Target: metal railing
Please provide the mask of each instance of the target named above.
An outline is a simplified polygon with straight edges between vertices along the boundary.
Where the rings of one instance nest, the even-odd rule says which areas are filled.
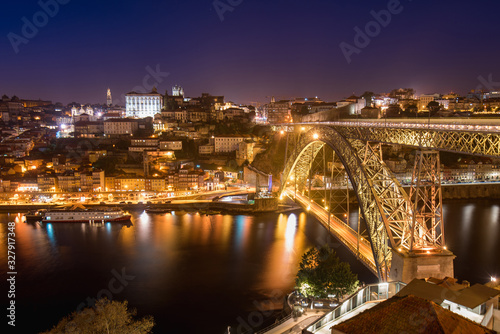
[[[358,248],[341,235],[332,224],[332,220],[343,226],[347,231],[353,235],[357,236],[357,232],[339,218],[331,214],[331,220],[328,224],[328,219],[312,210],[312,214],[317,218],[320,223],[328,229],[330,233],[334,235],[351,253],[359,258],[364,265],[376,275],[377,275],[377,270],[373,258],[369,258],[365,256],[358,251]],[[322,211],[328,217],[329,213],[325,210],[315,203],[310,203],[318,210]],[[289,197],[293,199],[295,194],[290,190],[286,188],[286,192]],[[370,242],[364,238],[360,242],[370,247]],[[305,206],[305,203],[297,197],[300,203]]]
[[[391,282],[389,283],[385,283],[371,284],[359,290],[348,298],[333,310],[326,314],[308,327],[307,326],[307,331],[314,333],[320,329],[351,311],[367,303],[371,302],[387,300],[400,291],[402,287],[406,286],[406,284],[401,282]]]
[[[449,120],[438,122],[429,122],[423,119],[421,120],[408,120],[396,121],[376,120],[344,121],[313,122],[307,123],[299,123],[305,125],[319,125],[342,126],[352,126],[356,127],[363,126],[368,127],[391,128],[422,129],[429,129],[439,131],[460,131],[475,132],[496,133],[500,132],[500,125],[489,125],[493,122],[489,119],[487,123],[473,124],[474,120],[459,121],[455,120],[450,122]]]

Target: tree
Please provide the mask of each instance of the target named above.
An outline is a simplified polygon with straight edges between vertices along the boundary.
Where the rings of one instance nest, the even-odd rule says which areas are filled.
[[[297,274],[296,283],[297,287],[302,294],[307,297],[313,297],[319,294],[318,288],[320,284],[316,270],[318,266],[320,261],[319,256],[319,251],[315,248],[311,248],[310,250],[303,254],[302,259],[299,265],[299,270]]]
[[[402,110],[399,105],[395,104],[393,104],[388,107],[385,113],[386,117],[401,117],[402,111]]]
[[[427,108],[432,117],[434,115],[440,110],[441,107],[439,103],[435,101],[432,101],[428,103]]]
[[[100,157],[93,165],[95,168],[104,170],[105,174],[109,175],[115,173],[116,171],[116,161],[117,160],[112,157],[108,156],[104,157]]]
[[[69,316],[64,318],[55,326],[50,330],[41,334],[58,334],[62,333],[73,334],[119,334],[143,334],[150,333],[154,325],[154,320],[152,316],[147,316],[138,320],[132,319],[137,313],[135,309],[128,310],[128,302],[110,301],[106,298],[98,300],[94,307],[86,308],[79,312],[74,312]]]
[[[406,117],[410,117],[413,116],[413,117],[417,116],[418,112],[418,108],[417,105],[413,104],[409,104],[408,106],[407,104],[405,111],[404,109],[404,114]]]
[[[335,295],[337,302],[340,301],[341,296],[347,295],[353,293],[357,290],[359,283],[357,279],[357,275],[352,272],[348,263],[339,261],[337,262],[334,270],[330,270],[325,273],[325,282],[324,287],[327,295]]]
[[[360,96],[365,99],[366,102],[366,106],[371,107],[372,107],[374,93],[370,91],[366,91]]]
[[[302,258],[296,280],[296,284],[301,293],[308,297],[318,297],[323,298],[334,294],[338,302],[344,295],[355,292],[359,283],[357,279],[357,275],[351,272],[350,265],[340,260],[334,251],[326,245],[319,249],[313,248],[306,252]]]

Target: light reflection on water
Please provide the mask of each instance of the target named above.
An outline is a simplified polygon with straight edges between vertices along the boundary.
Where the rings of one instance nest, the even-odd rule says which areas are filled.
[[[487,237],[484,244],[484,252],[488,254],[495,254],[495,244],[498,242],[499,232],[500,209],[499,205],[494,205],[487,211],[486,218],[490,221],[488,230]],[[500,271],[496,274],[500,275]]]
[[[234,323],[238,317],[255,308],[253,301],[267,300],[272,291],[289,292],[293,287],[296,270],[302,254],[313,245],[322,246],[320,240],[327,240],[327,231],[316,220],[305,214],[274,214],[258,216],[203,215],[197,214],[151,214],[137,212],[132,214],[133,226],[129,227],[115,224],[92,225],[86,224],[29,224],[20,222],[16,224],[16,245],[20,290],[17,299],[20,305],[19,313],[29,314],[32,320],[26,323],[28,333],[47,329],[89,296],[94,297],[99,290],[106,287],[111,277],[111,270],[125,268],[129,274],[137,277],[115,298],[126,299],[143,314],[152,314],[157,318],[158,326],[155,332],[176,332],[186,323],[202,332],[223,332],[227,325]],[[461,201],[444,203],[447,246],[458,256],[455,265],[456,277],[474,282],[486,282],[490,275],[500,275],[498,257],[492,255],[500,253],[500,246],[498,241],[500,204],[487,201]],[[375,278],[341,246],[335,249],[343,260],[350,261],[352,268],[364,282],[374,282]],[[6,261],[7,221],[16,219],[17,215],[0,214],[1,261]],[[199,314],[199,321],[193,325],[188,313],[178,313],[179,307],[195,307]],[[356,230],[357,208],[353,208],[350,217],[350,225]]]
[[[296,233],[297,227],[297,217],[293,213],[288,217],[287,222],[287,224],[285,234],[285,240],[286,250],[288,253],[293,250]]]
[[[254,301],[266,300],[271,291],[278,290],[284,294],[293,289],[295,272],[302,254],[313,245],[318,236],[327,232],[314,221],[306,221],[305,216],[271,214],[259,216],[204,215],[183,213],[154,215],[143,212],[132,212],[133,226],[128,227],[117,224],[31,224],[18,222],[16,226],[18,271],[23,274],[18,277],[21,288],[17,297],[21,313],[30,314],[33,321],[25,322],[26,332],[36,332],[50,328],[56,321],[73,310],[88,297],[93,297],[106,286],[112,277],[111,271],[126,268],[127,273],[136,277],[116,298],[126,299],[142,313],[155,315],[158,323],[157,332],[179,332],[183,325],[190,322],[189,312],[178,313],[180,304],[200,311],[200,322],[191,326],[199,326],[198,332],[222,332],[228,325],[255,308]],[[19,217],[0,213],[0,238],[5,241],[8,221]],[[0,259],[5,262],[6,250],[1,252]],[[5,250],[6,241],[1,247]]]
[[[55,239],[53,227],[51,223],[47,223],[46,225],[47,235],[52,245],[52,246],[56,246],[56,237]]]
[[[476,200],[445,201],[443,205],[443,213],[445,224],[445,240],[448,247],[457,257],[454,262],[455,276],[460,280],[468,280],[474,283],[485,283],[490,280],[490,275],[500,275],[500,258],[495,255],[500,253],[500,248],[498,222],[500,218],[500,213],[498,200],[488,199]]]

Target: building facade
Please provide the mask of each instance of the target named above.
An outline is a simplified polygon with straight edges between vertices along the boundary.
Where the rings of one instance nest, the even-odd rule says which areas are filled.
[[[122,135],[126,134],[131,135],[138,130],[138,123],[136,120],[128,119],[110,119],[104,122],[104,135]]]
[[[160,141],[160,150],[169,150],[171,151],[182,150],[182,141]]]
[[[280,101],[276,102],[272,101],[271,103],[264,105],[263,109],[265,117],[267,117],[267,121],[271,124],[285,123],[291,121],[291,101]]]
[[[227,153],[237,151],[239,148],[239,143],[244,141],[246,138],[242,136],[216,136],[214,142],[215,142],[214,149],[215,153]]]
[[[155,87],[152,92],[148,93],[143,93],[131,92],[126,95],[126,117],[143,118],[150,117],[154,117],[156,114],[161,113],[163,106],[163,99],[162,95],[157,92]]]

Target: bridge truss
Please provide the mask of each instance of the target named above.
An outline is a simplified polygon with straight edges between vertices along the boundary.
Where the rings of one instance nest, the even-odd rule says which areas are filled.
[[[360,213],[365,223],[372,254],[361,254],[360,258],[377,274],[380,280],[384,281],[388,280],[393,250],[410,252],[427,251],[439,252],[444,245],[444,234],[442,224],[440,185],[436,183],[435,170],[437,154],[430,152],[420,156],[418,174],[414,174],[414,183],[409,197],[382,159],[381,143],[351,134],[347,137],[335,128],[324,126],[315,126],[306,131],[293,131],[297,139],[295,148],[286,162],[279,192],[280,196],[291,189],[295,192],[307,193],[311,202],[314,188],[318,193],[317,187],[312,187],[315,177],[313,171],[323,164],[323,182],[325,203],[321,203],[329,217],[339,202],[332,195],[335,156],[340,160],[358,200]],[[331,160],[330,179],[330,195],[328,196],[327,160]],[[361,234],[357,233],[358,251]],[[416,204],[412,205],[411,196],[417,199]],[[333,151],[331,155],[326,153],[327,148]]]
[[[364,141],[371,141],[417,147],[419,148],[463,153],[468,154],[495,157],[500,157],[500,132],[491,132],[471,131],[455,129],[450,131],[444,124],[440,129],[438,124],[431,129],[408,127],[384,127],[382,123],[373,124],[361,122],[353,122],[350,124],[347,122],[338,122],[335,126],[336,131],[346,138],[353,139],[358,139]]]

